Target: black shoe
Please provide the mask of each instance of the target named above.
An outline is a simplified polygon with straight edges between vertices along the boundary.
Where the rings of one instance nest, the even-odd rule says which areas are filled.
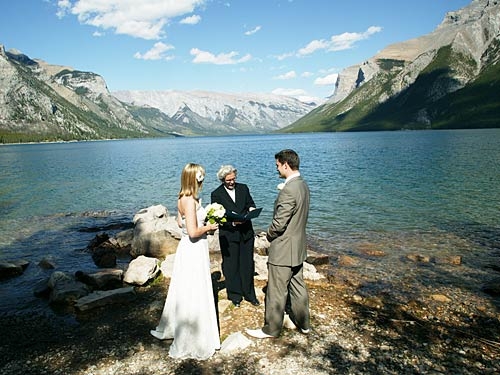
[[[254,306],[260,306],[260,302],[256,299],[254,300],[246,300]]]
[[[240,302],[232,301],[232,304],[236,307],[240,307]]]

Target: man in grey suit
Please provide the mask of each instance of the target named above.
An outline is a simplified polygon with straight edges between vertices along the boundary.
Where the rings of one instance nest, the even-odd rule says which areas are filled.
[[[290,311],[290,318],[299,331],[305,334],[309,333],[310,327],[309,299],[307,287],[303,278],[303,263],[307,257],[306,246],[306,226],[309,212],[310,194],[308,186],[299,173],[300,158],[295,151],[287,149],[279,152],[275,155],[276,165],[280,178],[286,179],[275,201],[274,207],[273,220],[267,231],[267,238],[271,244],[268,250],[268,282],[265,300],[265,323],[262,329],[246,330],[247,334],[256,338],[272,338],[280,335],[285,315],[285,311],[288,302]]]

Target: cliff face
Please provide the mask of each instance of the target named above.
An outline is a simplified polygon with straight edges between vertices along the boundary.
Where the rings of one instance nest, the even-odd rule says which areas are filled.
[[[496,108],[500,105],[496,94],[499,82],[500,10],[500,1],[475,0],[468,6],[458,11],[448,13],[440,25],[431,34],[389,46],[363,63],[349,67],[339,74],[334,95],[326,103],[284,130],[290,131],[326,131],[453,127],[498,126],[498,117],[492,117],[491,105]],[[477,108],[473,116],[466,107],[454,104],[465,100]],[[474,101],[471,95],[477,96],[477,92],[482,92],[480,102]],[[471,124],[469,120],[485,118],[484,122]],[[478,105],[484,108],[480,111]]]
[[[405,62],[407,67],[404,71],[405,77],[400,86],[394,86],[396,92],[408,87],[443,47],[450,46],[453,52],[467,56],[475,62],[476,68],[472,75],[468,73],[465,77],[457,73],[456,77],[464,84],[479,74],[484,64],[482,57],[494,41],[498,39],[500,27],[500,9],[498,1],[484,0],[475,0],[467,7],[455,12],[449,12],[436,30],[429,34],[424,36],[388,46],[379,53],[367,61],[360,64],[349,67],[339,74],[337,84],[338,88],[329,102],[333,104],[344,99],[356,88],[370,80],[382,69],[381,60],[395,60]]]
[[[132,114],[115,98],[108,91],[102,77],[92,73],[77,71],[66,67],[49,65],[42,61],[32,59],[15,51],[6,51],[0,45],[0,129],[3,134],[24,134],[28,139],[41,140],[45,137],[51,140],[89,139],[112,138],[119,136],[135,136],[148,134],[148,129],[139,121],[133,118]]]

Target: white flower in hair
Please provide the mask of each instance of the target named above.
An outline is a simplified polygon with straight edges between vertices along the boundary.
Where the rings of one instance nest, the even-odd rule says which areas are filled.
[[[286,183],[281,183],[277,185],[277,189],[279,190],[282,190],[284,188],[285,184]]]
[[[204,174],[200,171],[199,170],[196,174],[196,179],[200,184],[204,179]]]

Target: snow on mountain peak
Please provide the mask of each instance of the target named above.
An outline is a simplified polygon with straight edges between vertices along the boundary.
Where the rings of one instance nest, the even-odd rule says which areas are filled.
[[[195,114],[215,123],[231,126],[256,128],[267,130],[285,127],[311,111],[317,104],[308,104],[293,98],[271,94],[240,93],[236,94],[210,92],[206,91],[178,91],[174,90],[162,91],[135,91],[117,91],[112,93],[116,98],[124,102],[136,105],[155,107],[171,118],[187,108]]]

